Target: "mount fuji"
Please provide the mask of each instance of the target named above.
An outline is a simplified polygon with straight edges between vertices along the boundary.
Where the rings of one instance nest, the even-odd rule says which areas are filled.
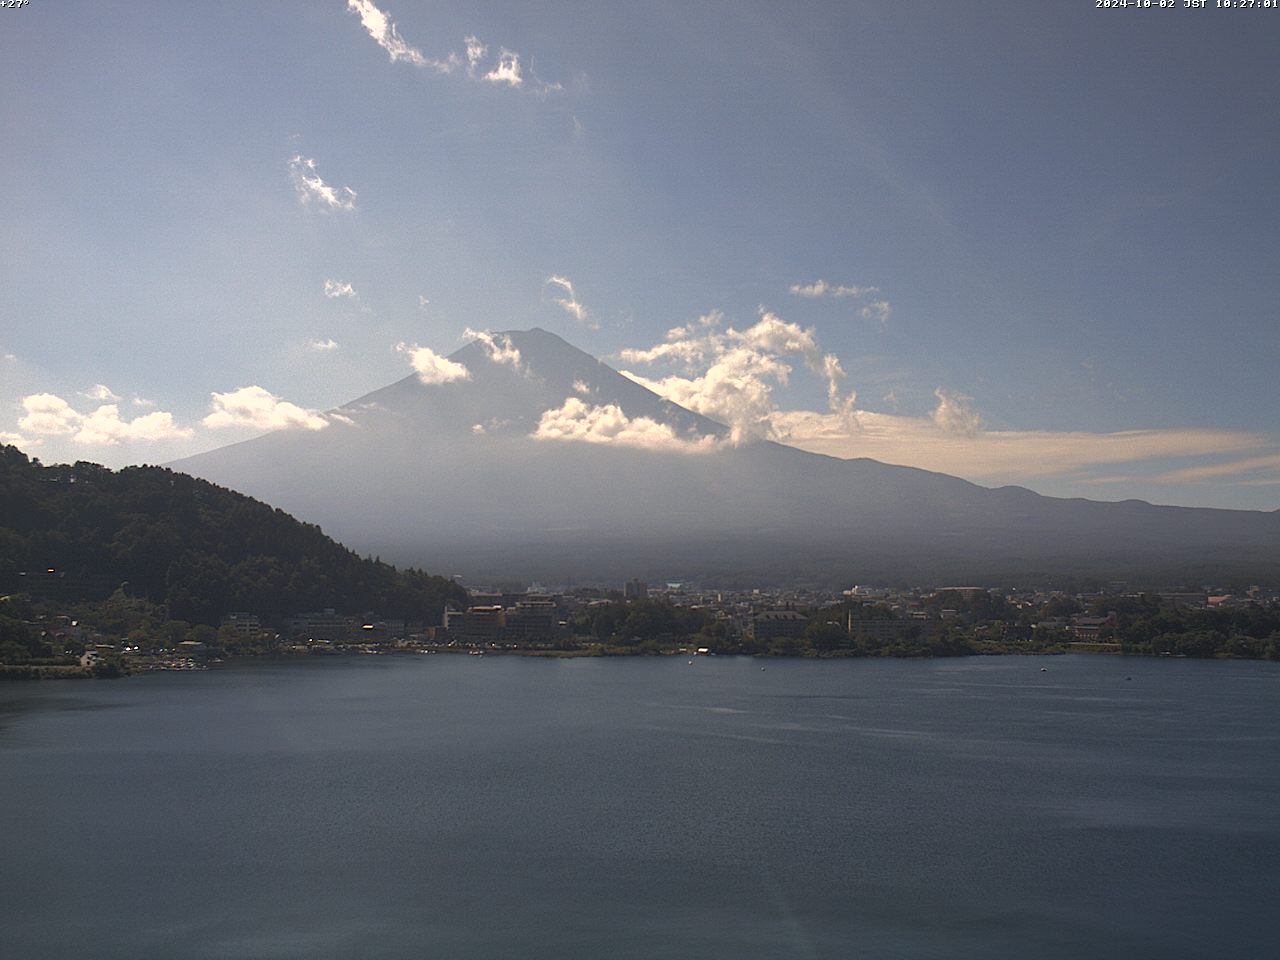
[[[1280,581],[1280,514],[1048,498],[1016,486],[990,489],[947,475],[865,459],[840,460],[771,442],[731,443],[728,428],[653,393],[550,332],[534,330],[482,335],[436,365],[328,412],[326,429],[278,431],[175,462],[170,466],[252,495],[312,522],[360,553],[464,575],[606,582],[621,577],[696,579],[728,585],[799,580],[825,584],[974,582],[1041,583],[1078,578],[1129,579],[1141,582]]]

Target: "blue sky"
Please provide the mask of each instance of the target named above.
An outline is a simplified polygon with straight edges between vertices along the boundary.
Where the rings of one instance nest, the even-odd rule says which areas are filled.
[[[0,203],[8,241],[0,270],[0,437],[47,461],[160,462],[276,428],[323,429],[321,412],[409,373],[414,358],[452,353],[470,330],[544,327],[708,414],[811,450],[920,465],[989,484],[1018,483],[1055,495],[1269,509],[1280,507],[1280,430],[1276,429],[1280,221],[1280,77],[1274,65],[1280,10],[1098,9],[1089,3],[428,3],[411,0],[173,4],[34,1],[0,13]],[[794,333],[789,343],[749,333],[764,324]]]

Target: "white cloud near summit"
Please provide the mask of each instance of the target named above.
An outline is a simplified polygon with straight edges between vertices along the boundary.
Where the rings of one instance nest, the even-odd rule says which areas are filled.
[[[670,426],[646,417],[629,418],[617,404],[589,405],[577,397],[568,397],[560,408],[544,411],[533,435],[534,439],[621,445],[646,449],[694,453],[708,452],[716,448],[718,441],[713,435],[691,440],[678,436]]]
[[[429,348],[401,342],[395,346],[396,351],[406,354],[420,381],[426,385],[440,385],[455,381],[470,379],[470,372],[465,365],[441,356]]]
[[[496,364],[510,365],[518,371],[523,372],[521,353],[512,341],[510,337],[505,334],[496,334],[486,330],[475,330],[467,327],[464,331],[464,337],[480,342],[489,360]]]
[[[788,385],[793,371],[792,361],[798,360],[825,382],[830,412],[845,417],[855,408],[856,392],[844,389],[845,373],[837,356],[821,351],[814,329],[788,322],[762,307],[759,321],[745,330],[719,329],[722,318],[718,313],[708,314],[692,324],[668,330],[665,342],[647,349],[622,351],[620,357],[627,362],[650,364],[676,361],[685,372],[654,379],[623,369],[625,375],[671,401],[729,426],[731,442],[737,443],[778,437],[771,420],[777,408],[774,389]]]

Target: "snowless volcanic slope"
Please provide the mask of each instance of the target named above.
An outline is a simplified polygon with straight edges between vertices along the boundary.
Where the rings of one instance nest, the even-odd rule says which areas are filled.
[[[1280,513],[1158,507],[1136,501],[1113,503],[1046,498],[1014,486],[991,490],[946,475],[864,459],[839,460],[772,443],[730,445],[726,427],[665,400],[552,334],[536,329],[472,342],[448,358],[467,367],[470,378],[428,386],[416,374],[340,407],[331,426],[321,431],[280,431],[173,463],[174,467],[255,496],[314,523],[361,553],[450,573],[549,579],[696,578],[725,583],[809,579],[819,582],[1035,581],[1053,577],[1280,580]],[[595,416],[614,442],[537,438],[544,414],[568,410],[578,426]],[[633,428],[618,441],[618,418],[624,414]]]

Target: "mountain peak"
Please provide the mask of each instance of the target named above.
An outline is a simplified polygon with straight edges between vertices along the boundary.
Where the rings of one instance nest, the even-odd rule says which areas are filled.
[[[544,577],[658,575],[788,578],[809,574],[827,581],[1025,578],[1083,574],[1122,579],[1174,571],[1181,578],[1246,570],[1254,580],[1279,575],[1280,515],[1055,500],[1016,488],[989,490],[956,478],[864,459],[837,460],[776,444],[702,443],[729,434],[724,426],[670,402],[554,334],[535,328],[481,333],[448,358],[467,372],[444,382],[425,382],[416,374],[345,405],[325,430],[277,432],[188,459],[181,468],[263,498],[327,528],[358,549],[403,561],[475,573]]]
[[[609,417],[644,418],[669,428],[676,436],[692,438],[723,437],[729,432],[725,426],[677,405],[632,380],[552,332],[536,327],[526,330],[480,331],[471,341],[449,355],[448,360],[465,368],[467,376],[442,383],[425,383],[415,374],[338,408],[342,415],[364,426],[389,416],[452,436],[526,437],[535,432],[544,414],[561,410],[573,401],[588,412],[605,411]]]

